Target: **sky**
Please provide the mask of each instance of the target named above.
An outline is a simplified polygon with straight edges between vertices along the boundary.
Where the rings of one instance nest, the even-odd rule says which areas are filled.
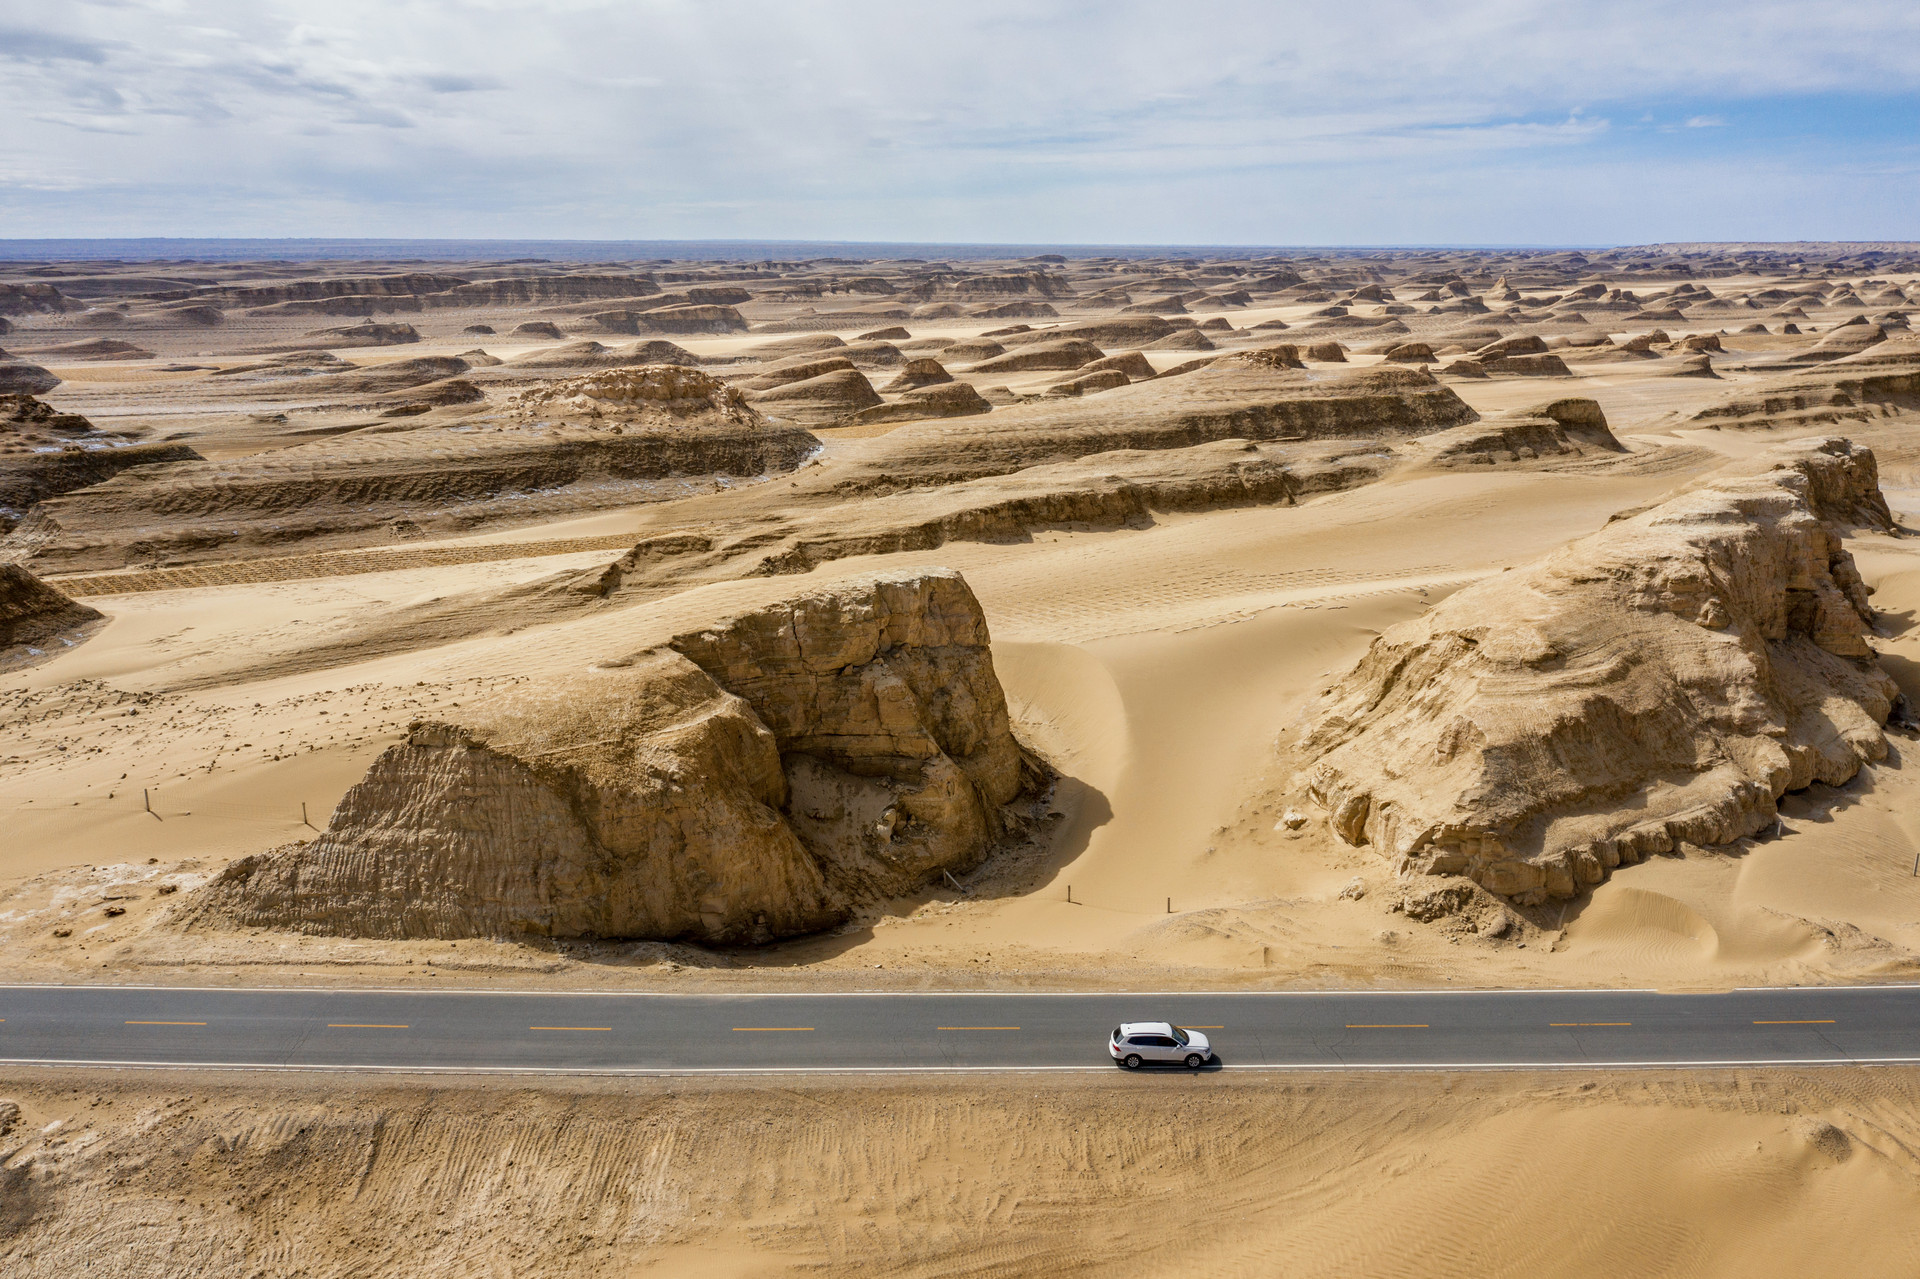
[[[602,239],[754,239],[1053,244],[1609,244],[1704,240],[1920,239],[1920,1],[1476,0],[1153,3],[669,0],[0,0],[0,237],[241,236]]]

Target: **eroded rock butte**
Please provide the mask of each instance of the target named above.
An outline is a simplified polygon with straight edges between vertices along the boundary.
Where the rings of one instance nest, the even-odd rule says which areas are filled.
[[[1762,454],[1754,470],[1714,477],[1525,567],[1460,590],[1421,618],[1388,629],[1311,710],[1302,782],[1347,843],[1371,846],[1405,873],[1458,874],[1524,902],[1570,897],[1620,865],[1685,843],[1721,845],[1772,825],[1779,796],[1817,781],[1838,785],[1888,752],[1881,728],[1900,694],[1868,643],[1873,617],[1866,588],[1840,538],[1848,526],[1891,527],[1872,452],[1842,439],[1797,441]]]
[[[324,934],[388,937],[581,936],[756,942],[837,926],[859,906],[910,891],[945,871],[966,872],[1031,818],[1022,802],[1044,791],[1049,773],[1014,740],[979,604],[959,574],[936,569],[861,580],[820,590],[688,635],[563,681],[531,687],[460,723],[418,723],[346,795],[320,838],[236,862],[181,908],[186,926],[273,926]]]

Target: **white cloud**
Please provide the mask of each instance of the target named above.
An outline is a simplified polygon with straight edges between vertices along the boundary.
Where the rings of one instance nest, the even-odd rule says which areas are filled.
[[[1434,238],[1493,238],[1519,214],[1496,193],[1550,171],[1572,210],[1579,187],[1632,143],[1640,114],[1705,130],[1753,94],[1908,93],[1920,80],[1920,7],[1862,1],[1838,9],[1756,0],[1705,39],[1659,37],[1670,12],[1662,2],[1312,5],[1231,0],[1179,11],[1140,3],[981,3],[920,7],[876,0],[603,0],[415,0],[187,0],[109,7],[0,0],[0,171],[77,168],[96,177],[99,199],[0,195],[0,234],[102,233],[455,234],[1177,240],[1399,235],[1424,210]],[[1536,240],[1577,238],[1568,219],[1535,208]],[[1910,178],[1881,178],[1886,209],[1914,196]],[[1678,192],[1645,190],[1636,217],[1651,221]],[[1736,211],[1751,177],[1717,193]],[[1687,134],[1716,147],[1742,131]]]

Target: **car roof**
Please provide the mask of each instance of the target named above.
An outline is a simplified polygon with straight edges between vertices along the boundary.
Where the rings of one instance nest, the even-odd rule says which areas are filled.
[[[1119,1028],[1122,1035],[1149,1034],[1172,1035],[1173,1028],[1169,1022],[1138,1022],[1136,1023],[1122,1023]]]

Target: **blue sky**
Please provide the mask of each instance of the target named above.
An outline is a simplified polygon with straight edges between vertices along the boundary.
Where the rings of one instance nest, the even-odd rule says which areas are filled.
[[[1140,4],[848,2],[388,0],[0,0],[0,238],[159,235],[801,239],[1096,243],[1603,243],[1709,239],[1920,239],[1920,3],[1870,0],[1726,3],[1276,3]]]

